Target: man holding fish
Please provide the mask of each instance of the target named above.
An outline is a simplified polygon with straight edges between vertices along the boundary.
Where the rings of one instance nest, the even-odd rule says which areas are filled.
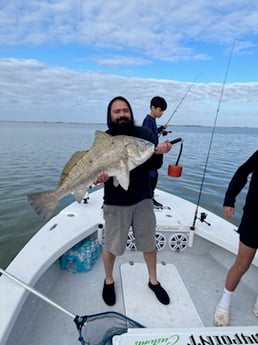
[[[144,258],[147,266],[149,277],[148,285],[161,303],[166,305],[170,303],[169,296],[157,279],[156,264],[155,230],[156,226],[156,219],[153,209],[151,185],[150,184],[149,171],[158,169],[162,166],[163,160],[163,154],[169,152],[172,146],[168,140],[158,144],[150,158],[130,171],[129,176],[129,184],[127,190],[116,183],[116,178],[104,172],[99,174],[95,183],[100,183],[104,182],[104,205],[103,209],[105,222],[105,235],[103,247],[103,259],[106,277],[105,277],[102,296],[107,305],[114,305],[116,301],[115,286],[113,275],[113,269],[115,261],[117,255],[122,255],[125,251],[129,229],[132,226],[133,233],[136,240],[137,250],[143,252]],[[107,124],[108,128],[107,133],[112,136],[125,135],[143,139],[155,143],[152,132],[147,128],[135,126],[132,109],[129,103],[125,98],[118,96],[111,100],[107,109]]]
[[[104,182],[104,207],[105,229],[105,242],[103,248],[103,258],[106,275],[103,290],[103,299],[109,305],[114,305],[116,300],[114,282],[112,273],[116,256],[122,255],[125,250],[129,228],[132,226],[138,250],[143,252],[149,274],[149,286],[161,303],[169,305],[169,297],[158,281],[156,275],[156,260],[155,235],[156,221],[152,201],[152,194],[148,171],[158,169],[162,166],[163,154],[168,152],[173,145],[167,140],[155,146],[155,140],[151,131],[147,128],[135,126],[132,109],[128,101],[122,97],[116,97],[109,103],[107,111],[107,122],[108,128],[107,132],[96,131],[93,145],[89,150],[75,152],[64,167],[56,189],[47,191],[35,192],[28,194],[28,199],[35,211],[45,219],[50,219],[59,201],[67,195],[72,193],[78,203],[82,203],[85,193],[92,184]]]

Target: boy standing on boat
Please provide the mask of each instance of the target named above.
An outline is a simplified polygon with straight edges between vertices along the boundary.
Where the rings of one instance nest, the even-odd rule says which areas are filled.
[[[131,226],[136,240],[137,250],[143,252],[149,275],[149,280],[148,285],[161,303],[166,305],[170,303],[169,296],[157,279],[156,264],[156,242],[155,238],[156,222],[152,201],[152,193],[149,178],[149,170],[154,170],[161,167],[163,159],[163,154],[168,152],[172,146],[168,140],[156,146],[155,152],[150,159],[130,172],[130,181],[128,190],[124,190],[120,185],[115,187],[112,178],[105,174],[99,174],[97,183],[104,182],[104,205],[103,209],[105,222],[105,230],[103,248],[103,259],[105,272],[106,276],[104,282],[102,296],[106,304],[112,306],[116,303],[115,285],[113,275],[113,269],[115,261],[117,255],[122,255],[126,248],[128,233]],[[144,139],[155,143],[155,139],[151,131],[147,128],[135,126],[132,109],[128,101],[124,98],[119,96],[110,101],[107,110],[107,122],[108,128],[107,133],[111,135],[129,135]]]
[[[159,127],[157,127],[156,119],[162,117],[163,113],[167,108],[167,104],[165,99],[164,98],[159,96],[156,96],[151,99],[150,106],[150,114],[147,114],[144,120],[142,125],[145,127],[149,128],[153,133],[155,138],[155,145],[158,145],[159,139],[159,135],[163,133],[168,133],[164,130],[168,127],[167,126],[166,124]],[[154,207],[158,208],[162,208],[163,205],[155,200],[154,195],[154,191],[156,187],[158,180],[158,170],[152,170],[148,173],[150,174],[150,178],[152,190],[152,198]]]
[[[248,177],[251,173],[251,178],[243,211],[243,215],[238,229],[239,237],[239,247],[237,256],[235,262],[228,272],[222,297],[216,308],[214,316],[214,322],[216,326],[228,326],[230,319],[230,310],[231,298],[233,293],[237,287],[243,275],[246,273],[250,266],[256,253],[258,246],[258,218],[257,214],[258,210],[258,151],[256,151],[249,159],[238,168],[231,180],[227,189],[224,201],[223,208],[224,215],[229,218],[232,218],[234,214],[235,202],[237,196],[247,183]],[[253,310],[255,316],[258,317],[258,295]]]

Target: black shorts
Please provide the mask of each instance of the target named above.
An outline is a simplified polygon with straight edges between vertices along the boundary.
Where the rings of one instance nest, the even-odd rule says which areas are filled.
[[[238,231],[238,232],[240,236],[240,241],[247,246],[253,248],[257,249],[258,247],[258,218],[257,214],[256,216],[244,213],[239,226]]]

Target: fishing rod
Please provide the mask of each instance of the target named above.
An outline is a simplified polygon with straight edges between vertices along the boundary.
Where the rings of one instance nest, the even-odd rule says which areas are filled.
[[[202,191],[206,172],[210,153],[214,135],[215,130],[218,116],[219,113],[223,95],[226,82],[228,73],[230,66],[234,48],[235,44],[235,40],[234,40],[229,58],[229,59],[226,70],[222,87],[220,94],[218,105],[215,118],[211,136],[207,155],[201,183],[198,199],[194,217],[193,223],[191,227],[190,228],[191,230],[195,230],[195,224],[198,217],[197,218],[198,213],[198,209],[200,201]],[[206,214],[202,213],[200,218],[201,222],[205,222],[206,216]],[[210,225],[207,221],[206,224]]]
[[[193,81],[179,102],[171,115],[168,120],[166,124],[167,126],[171,120],[184,100],[187,95],[190,91],[193,86],[199,77],[200,73],[199,73]]]

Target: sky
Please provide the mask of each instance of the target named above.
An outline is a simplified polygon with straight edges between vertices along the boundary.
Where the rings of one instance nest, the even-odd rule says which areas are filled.
[[[125,0],[0,0],[0,121],[52,121],[92,123],[105,123],[107,105],[112,98],[119,95],[126,97],[132,106],[136,123],[140,124],[149,110],[150,99],[157,95],[164,97],[168,103],[168,107],[159,122],[174,125],[232,126],[258,127],[258,0],[194,0]]]

